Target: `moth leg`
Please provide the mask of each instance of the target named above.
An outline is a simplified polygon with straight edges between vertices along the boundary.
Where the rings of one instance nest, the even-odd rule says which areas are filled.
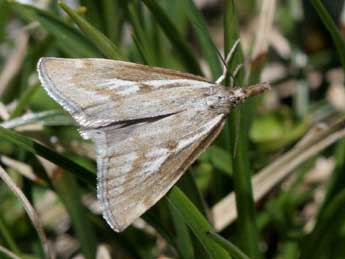
[[[215,82],[216,84],[220,84],[224,81],[226,76],[228,73],[228,66],[236,51],[240,43],[240,39],[237,39],[232,47],[228,53],[224,62],[223,66],[223,70],[222,74]],[[231,86],[233,86],[234,78],[233,74],[231,73],[230,72]],[[235,72],[237,69],[236,67]]]

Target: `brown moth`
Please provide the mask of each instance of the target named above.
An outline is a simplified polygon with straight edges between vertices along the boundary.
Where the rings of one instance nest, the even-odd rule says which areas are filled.
[[[69,112],[80,126],[81,135],[86,139],[92,139],[95,144],[97,153],[98,181],[97,194],[103,209],[104,218],[115,231],[122,231],[151,207],[174,185],[186,170],[212,142],[220,132],[224,124],[224,119],[231,109],[249,97],[260,93],[268,88],[268,84],[264,83],[244,88],[227,88],[208,81],[202,77],[167,69],[158,68],[126,62],[102,59],[83,59],[41,58],[38,64],[38,72],[41,83],[50,96]]]

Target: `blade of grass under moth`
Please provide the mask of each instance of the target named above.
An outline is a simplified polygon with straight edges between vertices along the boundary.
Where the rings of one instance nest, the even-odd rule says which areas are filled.
[[[60,49],[71,57],[98,57],[101,55],[95,47],[77,30],[60,19],[46,11],[39,9],[29,5],[20,4],[15,2],[10,2],[10,7],[21,17],[27,21],[31,22],[38,21],[43,28],[50,34],[56,38],[56,42]]]
[[[173,22],[169,18],[165,12],[157,2],[152,0],[141,0],[147,7],[151,12],[154,17],[175,49],[176,53],[180,59],[181,64],[184,64],[186,69],[190,72],[198,75],[202,75],[202,72],[200,66],[189,45],[182,39],[184,38],[177,29]]]
[[[52,182],[54,187],[67,210],[72,222],[73,227],[76,232],[83,256],[88,259],[92,259],[95,258],[97,244],[95,231],[90,223],[89,218],[86,216],[88,212],[84,206],[81,201],[81,196],[78,185],[73,175],[62,172],[60,168],[60,173],[58,172],[54,174],[54,178]]]
[[[31,152],[44,158],[77,176],[80,180],[92,186],[95,186],[95,173],[71,160],[67,157],[59,154],[52,150],[34,141],[29,138],[16,133],[13,131],[0,127],[0,135],[1,139],[5,140],[14,144],[27,151]]]
[[[176,239],[176,247],[178,251],[181,258],[186,259],[193,259],[194,257],[194,253],[192,240],[190,234],[189,229],[185,223],[180,213],[169,203],[169,209],[174,226],[174,227],[176,235],[175,241]]]
[[[84,33],[87,38],[96,46],[97,46],[98,50],[103,53],[104,56],[110,59],[114,59],[116,60],[118,59],[125,60],[125,59],[120,52],[119,48],[109,39],[101,32],[94,27],[77,13],[62,2],[59,3],[60,6],[70,17],[78,26]]]
[[[331,17],[320,0],[310,0],[311,3],[318,14],[324,25],[327,29],[331,35],[337,50],[338,54],[338,56],[343,67],[345,70],[345,40],[343,36],[341,34],[339,30]]]
[[[211,226],[208,222],[202,215],[195,206],[185,195],[179,188],[175,186],[170,191],[167,196],[168,201],[181,215],[184,221],[190,228],[195,235],[199,240],[211,258],[230,258],[229,254],[217,243],[210,238],[207,233],[213,230]]]
[[[256,258],[260,258],[260,254],[258,246],[258,237],[255,214],[255,207],[251,182],[251,173],[248,154],[248,122],[245,118],[248,110],[248,101],[232,111],[229,117],[230,133],[232,142],[231,147],[233,159],[233,174],[234,188],[236,195],[236,204],[238,215],[237,222],[237,226],[239,238],[239,246],[249,257]],[[238,30],[238,23],[234,1],[232,0],[225,0],[225,7],[224,28],[225,52],[228,52],[231,48],[234,42],[239,38]],[[244,61],[242,53],[238,50],[229,69]],[[238,78],[242,81],[242,77]]]
[[[212,232],[210,232],[208,233],[210,237],[225,249],[227,250],[232,257],[232,258],[237,259],[249,259],[249,257],[245,254],[237,247],[229,241],[225,239],[221,236],[216,233]]]
[[[178,183],[178,187],[186,194],[189,199],[197,208],[203,215],[203,216],[207,218],[207,211],[206,204],[197,186],[194,178],[191,172],[189,171],[180,179]]]
[[[192,0],[187,0],[186,3],[188,7],[188,15],[191,23],[194,28],[197,37],[205,59],[209,65],[212,75],[214,81],[221,75],[222,71],[222,67],[219,61],[217,50],[213,42],[210,34],[208,30],[207,25],[201,13],[197,8]]]

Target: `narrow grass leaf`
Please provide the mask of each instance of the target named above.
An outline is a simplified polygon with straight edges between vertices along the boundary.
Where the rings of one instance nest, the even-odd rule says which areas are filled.
[[[34,141],[29,138],[16,133],[13,131],[0,127],[0,135],[1,139],[12,143],[25,150],[40,156],[76,175],[79,179],[94,187],[95,185],[95,173],[82,166],[75,162],[71,160],[67,157],[59,154],[44,146]]]
[[[59,110],[52,110],[50,111],[46,111],[42,112],[25,114],[22,116],[11,119],[4,122],[0,123],[0,126],[5,127],[3,128],[11,129],[23,126],[37,124],[37,125],[48,126],[71,126],[75,125],[75,121],[69,116],[67,115],[63,112]]]
[[[343,67],[345,70],[345,40],[344,38],[337,27],[332,18],[329,14],[320,0],[310,0],[311,3],[315,9],[323,23],[331,35],[337,50],[338,54],[338,56]]]
[[[0,231],[2,239],[12,251],[16,254],[21,254],[21,253],[10,230],[7,227],[2,217],[2,215],[0,215]]]
[[[184,259],[192,259],[194,258],[194,254],[193,245],[188,226],[185,223],[181,215],[176,209],[176,208],[169,204],[169,208],[172,220],[174,224],[174,228],[176,233],[176,247],[181,258]]]
[[[202,75],[202,71],[198,62],[187,42],[183,40],[183,37],[169,18],[165,12],[157,2],[152,0],[141,0],[148,8],[170,41],[176,51],[176,55],[180,58],[180,62],[185,65],[185,68],[190,72],[198,75]]]
[[[100,3],[102,1],[86,0],[80,0],[80,4],[85,7],[86,7],[86,11],[85,14],[86,18],[92,25],[98,29],[102,29],[102,21]]]
[[[46,11],[39,9],[29,5],[20,4],[15,2],[10,2],[11,8],[21,17],[30,22],[38,21],[43,28],[50,34],[54,36],[60,49],[67,53],[72,57],[95,57],[100,56],[100,52],[90,43],[88,39],[84,37],[81,33],[68,24],[63,21],[59,18]]]
[[[138,12],[139,12],[138,8],[137,7],[134,3],[135,2],[128,2],[127,7],[128,17],[132,26],[134,30],[135,45],[136,45],[141,55],[145,61],[146,64],[152,66],[157,65],[155,59],[155,53],[156,49],[152,48],[151,41],[148,34],[147,34],[144,22],[141,18]]]
[[[118,0],[102,0],[101,3],[102,8],[103,12],[105,32],[107,36],[109,39],[119,45],[122,34],[123,17],[123,13]]]
[[[78,14],[66,5],[64,3],[60,2],[60,6],[71,18],[78,26],[84,33],[89,40],[96,46],[97,46],[98,50],[103,53],[104,56],[110,59],[115,59],[115,60],[119,59],[124,60],[124,58],[121,54],[120,51],[116,45],[101,32],[94,27],[88,22]]]
[[[54,257],[54,255],[52,251],[49,246],[47,237],[44,231],[42,223],[36,211],[22,191],[16,184],[3,168],[0,165],[0,177],[5,183],[12,192],[18,199],[21,203],[32,223],[32,224],[37,232],[39,238],[42,246],[47,257],[50,258]]]
[[[251,259],[245,254],[237,247],[229,241],[225,239],[221,236],[216,233],[213,232],[209,232],[209,236],[220,245],[229,252],[230,255],[235,259]]]
[[[202,215],[195,206],[185,195],[179,188],[175,186],[172,190],[168,193],[167,198],[169,202],[181,215],[184,221],[190,228],[201,243],[211,258],[217,259],[220,258],[230,258],[230,255],[217,243],[210,238],[207,233],[213,230],[211,226],[208,222]]]
[[[237,222],[237,226],[239,237],[239,243],[242,250],[252,258],[260,258],[260,254],[258,246],[258,237],[255,213],[255,207],[251,182],[251,173],[248,154],[248,137],[249,123],[245,116],[249,116],[249,104],[245,103],[233,111],[230,116],[230,134],[232,142],[231,146],[233,161],[233,177],[237,211],[238,215]],[[233,43],[238,39],[238,23],[234,1],[232,0],[225,0],[225,6],[224,29],[225,50],[228,51],[231,49]],[[234,62],[242,61],[243,57],[240,51],[235,56]],[[232,63],[232,67],[236,65],[236,63]],[[243,81],[241,77],[239,81]]]
[[[7,0],[0,0],[0,42],[1,42],[5,39],[6,35],[6,28],[8,20],[8,19],[10,16],[10,10],[9,5]]]
[[[191,23],[194,29],[200,45],[203,55],[205,59],[208,64],[212,74],[213,80],[215,80],[221,75],[222,71],[222,67],[220,63],[218,55],[217,50],[213,42],[210,34],[208,30],[207,25],[202,15],[195,5],[194,0],[186,0],[186,4],[188,8],[188,15]]]
[[[0,245],[0,253],[1,253],[6,257],[4,258],[18,259],[22,259],[14,253],[9,250],[6,248]]]

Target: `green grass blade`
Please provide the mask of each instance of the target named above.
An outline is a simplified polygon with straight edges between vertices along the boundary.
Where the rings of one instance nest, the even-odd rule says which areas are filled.
[[[90,43],[88,39],[83,36],[80,32],[57,17],[48,12],[34,7],[29,5],[20,4],[15,2],[10,2],[11,8],[21,17],[30,22],[38,21],[43,28],[50,34],[56,38],[58,47],[72,57],[95,57],[100,56],[100,52]]]
[[[218,55],[216,48],[208,31],[207,25],[202,15],[195,5],[194,0],[186,0],[186,4],[188,8],[188,15],[192,25],[193,26],[206,62],[208,63],[212,74],[213,80],[215,80],[220,76],[222,72],[222,67]]]
[[[102,29],[102,22],[101,13],[100,2],[102,1],[86,0],[80,0],[80,4],[85,7],[86,7],[86,10],[85,15],[87,20],[95,27],[100,30]]]
[[[190,200],[203,215],[205,217],[207,217],[207,211],[206,204],[197,186],[194,178],[192,174],[191,170],[190,170],[185,173],[185,175],[179,180],[178,185],[178,187],[185,193]]]
[[[77,176],[78,178],[94,187],[95,185],[95,173],[64,156],[59,154],[44,146],[26,137],[16,133],[13,131],[0,127],[0,138],[16,145],[22,149],[40,156],[44,158]]]
[[[229,252],[230,255],[235,259],[249,259],[249,257],[245,254],[237,247],[229,241],[225,239],[221,236],[216,233],[210,232],[209,231],[209,236],[220,245]]]
[[[12,234],[5,224],[5,223],[2,218],[2,216],[0,216],[0,232],[2,240],[7,244],[11,251],[12,251],[16,254],[21,254],[21,253],[12,235]]]
[[[173,187],[173,189],[168,193],[167,198],[170,204],[181,214],[181,218],[190,228],[201,243],[211,258],[217,259],[220,258],[230,258],[229,254],[217,243],[210,238],[207,233],[212,231],[212,227],[208,222],[202,215],[195,206],[185,195],[178,187]]]
[[[104,24],[106,34],[109,39],[119,45],[122,34],[121,35],[122,30],[121,25],[122,27],[123,14],[121,9],[120,6],[119,0],[102,0],[102,4],[101,4],[104,15]]]
[[[236,196],[236,205],[238,214],[237,221],[237,228],[239,236],[239,245],[244,252],[250,257],[255,258],[260,258],[260,254],[258,246],[258,237],[255,213],[255,207],[251,182],[251,173],[248,154],[248,141],[249,123],[246,117],[250,114],[249,104],[248,102],[233,110],[230,116],[230,134],[232,142],[231,146],[233,159],[233,174],[234,188]],[[226,0],[225,3],[224,29],[225,51],[229,51],[231,49],[232,45],[238,38],[238,23],[236,13],[235,5],[233,0]],[[236,62],[242,62],[243,58],[242,53],[238,51],[229,69],[236,66]],[[242,81],[241,76],[238,80]]]
[[[180,59],[181,63],[185,65],[186,69],[190,72],[196,74],[201,75],[202,73],[200,66],[192,51],[187,42],[183,40],[183,37],[169,18],[163,9],[159,5],[156,1],[150,0],[141,0],[148,8],[151,12],[162,29],[168,38],[175,49],[176,53]]]
[[[103,53],[104,56],[110,59],[115,59],[115,60],[119,59],[124,60],[124,58],[121,54],[120,51],[116,45],[101,32],[94,27],[88,22],[78,14],[66,5],[65,4],[61,2],[59,5],[71,18],[79,27],[84,33],[89,40],[96,46],[97,46],[98,50]]]
[[[0,0],[0,43],[5,39],[6,35],[6,27],[8,20],[8,19],[10,16],[10,10],[9,5],[7,1],[8,0]]]
[[[191,237],[188,226],[185,223],[181,215],[175,208],[175,207],[170,204],[169,203],[169,208],[176,234],[176,247],[178,251],[181,258],[184,259],[192,259],[194,258],[194,254],[193,245]]]
[[[327,11],[320,0],[310,0],[311,3],[315,9],[322,21],[325,26],[331,35],[337,50],[340,61],[344,69],[345,69],[345,40],[343,36],[341,34],[339,30],[331,17],[328,13]]]
[[[137,7],[134,2],[130,2],[127,4],[128,16],[128,17],[132,26],[134,31],[135,43],[140,53],[140,54],[145,62],[145,64],[153,66],[156,65],[155,54],[156,49],[152,48],[151,45],[151,41],[147,34],[146,29],[146,27],[141,18]]]

